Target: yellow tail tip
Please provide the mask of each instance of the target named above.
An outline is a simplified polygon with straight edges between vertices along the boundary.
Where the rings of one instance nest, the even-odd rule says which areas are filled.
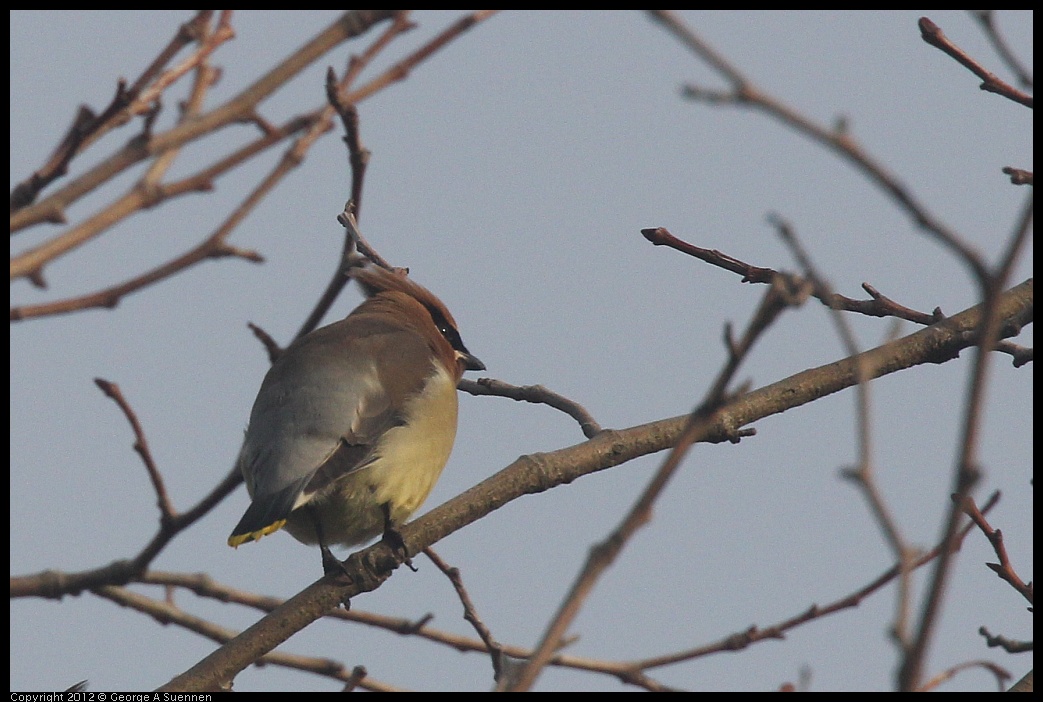
[[[254,531],[242,534],[237,534],[233,533],[227,540],[228,545],[235,548],[247,542],[255,541],[280,529],[285,525],[287,520],[283,519],[275,522],[259,530]]]

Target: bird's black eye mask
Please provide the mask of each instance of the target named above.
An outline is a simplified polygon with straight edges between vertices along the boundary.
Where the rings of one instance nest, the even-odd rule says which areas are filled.
[[[464,346],[458,331],[453,324],[449,322],[443,314],[437,309],[429,306],[425,306],[431,316],[435,325],[443,336],[455,350],[462,352],[467,353],[467,349]]]

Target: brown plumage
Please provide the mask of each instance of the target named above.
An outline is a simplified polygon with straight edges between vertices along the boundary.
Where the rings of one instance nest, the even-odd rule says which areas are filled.
[[[310,333],[290,345],[267,372],[254,405],[238,462],[253,501],[227,541],[234,547],[284,528],[301,543],[322,545],[326,564],[327,544],[360,544],[406,521],[428,496],[449,457],[458,424],[456,386],[465,370],[484,370],[484,365],[463,346],[454,318],[439,299],[401,273],[367,265],[350,269],[349,275],[360,283],[368,298],[344,319]]]

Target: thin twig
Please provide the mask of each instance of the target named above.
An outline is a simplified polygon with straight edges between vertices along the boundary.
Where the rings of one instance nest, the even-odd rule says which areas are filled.
[[[119,605],[148,615],[166,625],[173,624],[220,644],[224,644],[238,636],[241,632],[229,629],[187,612],[172,602],[153,599],[122,587],[106,585],[92,589],[93,594]],[[373,691],[390,691],[394,689],[391,685],[366,676],[364,667],[360,676],[357,672],[359,667],[350,670],[342,663],[333,659],[293,654],[274,650],[258,658],[258,665],[273,665],[289,669],[311,673]]]
[[[209,28],[209,22],[214,10],[200,10],[194,19],[180,26],[175,35],[167,45],[129,88],[123,80],[118,81],[116,93],[107,108],[98,116],[86,106],[80,107],[67,134],[46,163],[13,190],[11,197],[11,213],[32,203],[40,191],[56,179],[66,174],[71,160],[110,130],[127,122],[133,114],[142,114],[157,98],[159,94],[150,94],[137,110],[131,108],[140,97],[145,88],[158,76],[169,61],[185,46],[206,36],[212,39],[203,43],[190,60],[200,64],[221,42],[231,38],[230,27],[215,38]],[[59,212],[53,212],[46,221],[63,222],[63,215]],[[227,20],[223,15],[220,26],[227,28]],[[178,76],[188,70],[192,64],[187,62],[186,67]],[[164,88],[177,78],[170,77]]]
[[[1033,198],[1029,196],[1015,224],[1009,242],[994,272],[986,270],[979,282],[982,296],[981,317],[974,331],[975,341],[974,361],[969,375],[967,396],[961,427],[962,440],[953,474],[953,502],[948,511],[944,532],[950,540],[955,539],[963,505],[981,478],[981,469],[978,458],[980,431],[984,418],[990,352],[995,348],[998,340],[1017,330],[1011,330],[999,309],[1001,294],[1027,241],[1033,218]],[[936,627],[951,571],[952,551],[943,551],[935,565],[929,581],[913,646],[900,665],[898,680],[900,689],[908,691],[919,688],[923,664]]]
[[[856,367],[856,431],[859,460],[855,466],[845,469],[842,474],[857,484],[870,507],[871,512],[900,566],[894,620],[892,632],[901,647],[908,646],[909,633],[910,581],[915,552],[903,536],[877,482],[873,452],[870,388],[869,380],[875,372],[868,365],[868,357],[861,355],[859,346],[850,327],[839,306],[830,303],[831,318],[847,354],[861,360]],[[773,215],[768,218],[775,226],[780,237],[789,247],[806,275],[813,283],[816,297],[833,302],[836,298],[829,284],[816,268],[807,252],[801,244],[793,227],[778,215]]]
[[[964,662],[949,668],[939,673],[920,687],[917,692],[930,692],[945,682],[949,681],[961,672],[974,668],[981,668],[993,674],[996,680],[999,692],[1003,692],[1012,675],[1009,671],[993,662],[985,660],[978,660]]]
[[[945,319],[945,315],[938,306],[929,314],[902,305],[879,292],[874,286],[864,282],[861,287],[870,295],[870,299],[859,300],[833,292],[828,296],[824,296],[812,286],[811,295],[830,308],[854,312],[874,317],[892,317],[909,321],[922,325],[929,326]],[[742,276],[742,283],[770,284],[777,276],[786,276],[786,273],[771,268],[752,265],[718,250],[701,248],[678,238],[663,227],[641,229],[643,236],[655,246],[666,246]],[[1001,340],[994,349],[1012,356],[1016,368],[1032,360],[1032,350]]]
[[[11,216],[11,228],[13,232],[40,222],[50,221],[65,211],[67,207],[112,178],[142,161],[166,150],[191,141],[229,124],[251,118],[258,104],[333,47],[368,30],[373,25],[390,17],[392,12],[387,10],[348,11],[295,52],[223,104],[191,121],[178,125],[147,140],[132,140],[124,147],[45,199],[31,206],[23,208]]]
[[[1001,530],[993,528],[986,519],[982,511],[977,506],[972,497],[968,496],[961,501],[960,508],[963,513],[967,515],[986,537],[995,552],[999,563],[985,563],[999,577],[1008,583],[1031,604],[1033,604],[1034,588],[1032,583],[1026,583],[1018,576],[1011,563],[1004,542]]]
[[[499,684],[497,688],[518,691],[530,690],[542,670],[548,663],[590,592],[637,531],[650,521],[652,508],[681,463],[691,445],[709,435],[715,425],[719,411],[726,409],[728,401],[725,390],[743,358],[753,346],[753,341],[788,304],[801,302],[779,293],[781,281],[776,281],[762,300],[761,305],[748,326],[751,339],[731,349],[739,354],[725,365],[705,398],[687,418],[685,428],[665,459],[642,493],[617,527],[601,542],[595,545],[561,605],[550,621],[534,653],[517,673]],[[729,427],[729,439],[737,444],[741,436],[748,436],[753,432]]]
[[[979,21],[987,38],[1007,66],[1017,77],[1020,84],[1027,89],[1032,89],[1034,83],[1033,78],[1029,71],[1015,55],[999,32],[995,22],[993,10],[970,10],[971,14]]]
[[[927,17],[921,17],[918,23],[922,39],[928,44],[947,54],[982,80],[980,89],[997,94],[1029,107],[1033,107],[1033,96],[1015,88],[988,71],[948,38],[936,24]]]
[[[822,605],[814,604],[798,614],[766,627],[753,626],[745,630],[733,633],[709,644],[674,653],[633,661],[629,664],[639,670],[647,670],[717,653],[741,650],[761,641],[782,639],[790,631],[805,624],[858,606],[869,597],[900,577],[908,565],[897,561],[893,566],[859,589],[832,602]],[[908,566],[914,570],[930,563],[938,557],[944,546],[943,542],[915,558]],[[991,495],[982,508],[986,514],[999,502],[1000,494],[997,490]],[[969,522],[963,525],[956,543],[958,549],[974,526]]]
[[[349,150],[349,161],[352,173],[351,186],[353,212],[357,215],[361,202],[366,168],[371,154],[362,144],[359,126],[359,117],[355,103],[346,101],[344,94],[362,70],[367,66],[397,37],[413,27],[407,20],[408,13],[400,11],[395,14],[392,22],[371,44],[360,56],[352,56],[350,66],[339,83],[332,68],[327,70],[326,85],[327,105],[323,108],[320,119],[324,124],[331,124],[334,113],[340,116],[345,129],[344,140]],[[359,244],[346,232],[342,246],[342,256],[326,288],[298,330],[294,338],[300,338],[317,327],[347,284],[348,278],[345,274],[349,258]]]
[[[175,510],[170,499],[160,472],[151,454],[145,434],[136,414],[123,395],[117,384],[101,378],[95,378],[94,382],[102,391],[108,397],[114,401],[123,413],[131,427],[135,437],[133,448],[139,455],[144,463],[157,497],[157,503],[160,510],[162,523],[168,523],[175,515]]]
[[[985,278],[986,263],[980,253],[918,201],[911,191],[858,144],[847,129],[844,120],[838,120],[832,128],[823,127],[791,107],[772,97],[757,87],[735,67],[720,57],[675,14],[669,11],[651,11],[653,18],[719,73],[732,86],[729,91],[710,90],[689,85],[683,88],[682,94],[689,99],[706,101],[712,104],[730,104],[759,109],[802,134],[825,146],[846,159],[893,199],[921,229],[957,253],[978,280]]]
[[[464,608],[464,617],[472,626],[486,647],[490,655],[495,681],[500,680],[502,674],[504,657],[503,647],[496,641],[491,632],[478,613],[464,585],[458,568],[449,566],[431,547],[423,549],[426,556],[448,577]]]
[[[985,639],[987,647],[998,647],[1003,649],[1009,653],[1024,653],[1034,651],[1034,641],[1015,641],[1003,636],[995,635],[991,634],[987,627],[981,626],[978,633]]]
[[[78,594],[83,591],[105,585],[118,585],[126,583],[139,576],[174,537],[206,514],[244,481],[238,467],[234,467],[220,483],[189,510],[162,521],[159,530],[137,555],[130,559],[123,559],[90,570],[75,572],[66,572],[49,570],[25,576],[11,576],[10,581],[10,597],[38,597],[58,599],[69,594]]]
[[[578,422],[583,433],[588,438],[592,438],[603,430],[601,426],[583,406],[571,399],[554,392],[542,385],[517,386],[492,378],[480,378],[475,381],[465,379],[461,380],[458,386],[460,390],[476,396],[491,395],[522,401],[546,405],[564,412]]]

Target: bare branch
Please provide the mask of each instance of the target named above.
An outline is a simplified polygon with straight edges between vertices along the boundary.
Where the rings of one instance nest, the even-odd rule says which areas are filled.
[[[710,644],[670,654],[629,662],[634,669],[646,670],[723,652],[736,651],[762,641],[783,639],[789,631],[813,621],[859,606],[866,599],[901,577],[904,570],[910,569],[914,570],[934,561],[940,554],[945,544],[939,543],[933,548],[917,557],[910,563],[897,562],[866,585],[843,597],[824,605],[813,604],[799,614],[769,626],[763,627],[753,626],[743,631],[736,632]],[[987,513],[999,502],[1000,493],[995,491],[985,503],[983,511]],[[974,526],[968,523],[963,525],[957,544],[957,548]]]
[[[392,11],[349,11],[293,54],[224,104],[192,121],[176,126],[143,142],[134,138],[123,148],[88,171],[65,187],[33,206],[23,208],[11,216],[11,229],[12,233],[37,223],[52,220],[55,214],[65,211],[68,205],[128,168],[149,157],[193,140],[198,137],[252,116],[257,104],[331,48],[366,31],[375,24],[390,17]]]
[[[963,513],[967,515],[986,537],[996,553],[999,563],[987,563],[986,565],[1002,579],[1008,583],[1032,605],[1034,589],[1032,583],[1026,583],[1018,576],[1011,563],[1004,544],[1002,532],[998,529],[994,529],[985,518],[983,511],[978,508],[972,497],[968,496],[963,498],[960,508]]]
[[[161,516],[161,523],[166,523],[173,519],[175,511],[171,502],[161,475],[150,452],[147,440],[136,414],[124,397],[118,385],[114,383],[101,378],[95,378],[94,382],[103,392],[118,405],[130,424],[135,437],[134,449],[141,457],[157,495],[157,501]]]
[[[793,108],[770,96],[755,86],[733,66],[723,61],[675,15],[666,11],[656,11],[654,17],[702,59],[706,61],[731,84],[731,90],[726,92],[687,86],[681,92],[687,98],[717,104],[732,104],[759,109],[802,134],[827,147],[847,160],[893,199],[920,228],[957,253],[979,281],[986,278],[985,263],[981,255],[955,231],[945,225],[918,200],[909,189],[859,145],[851,135],[844,120],[839,120],[832,129],[817,124]]]
[[[920,17],[919,26],[923,40],[930,45],[944,52],[977,76],[982,79],[981,90],[995,93],[1031,108],[1033,104],[1033,97],[1011,86],[987,70],[951,41],[933,21],[926,17]]]
[[[1016,75],[1020,84],[1027,89],[1033,89],[1033,78],[1029,71],[1015,55],[999,32],[994,19],[994,10],[972,10],[971,13],[980,23],[986,36],[1009,69]]]
[[[583,433],[588,438],[592,438],[602,430],[601,426],[581,404],[556,393],[541,385],[517,386],[492,378],[481,378],[476,381],[464,379],[459,383],[459,389],[475,396],[492,395],[510,398],[515,400],[547,405],[566,413],[578,422]]]
[[[463,583],[459,569],[450,566],[430,547],[424,549],[424,553],[450,580],[464,608],[464,617],[473,627],[490,653],[494,675],[494,680],[500,680],[502,674],[504,653],[503,648],[495,639],[477,611]]]

